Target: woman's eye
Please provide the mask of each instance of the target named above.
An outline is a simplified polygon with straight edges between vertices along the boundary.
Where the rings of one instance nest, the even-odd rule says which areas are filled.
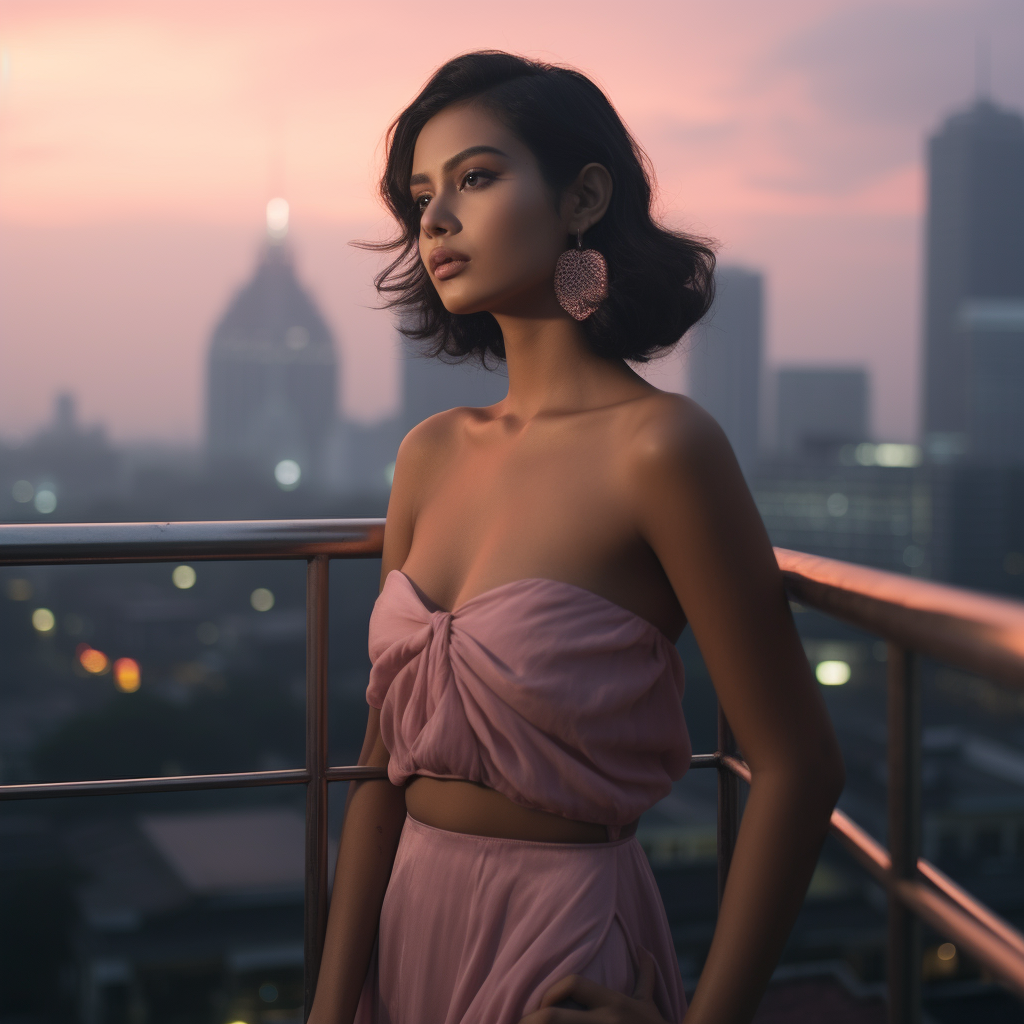
[[[414,204],[419,212],[423,212],[429,203],[430,199],[429,195],[424,194],[414,198]]]
[[[490,173],[483,171],[475,170],[466,173],[460,186],[460,190],[467,189],[477,189],[487,184],[494,177]]]

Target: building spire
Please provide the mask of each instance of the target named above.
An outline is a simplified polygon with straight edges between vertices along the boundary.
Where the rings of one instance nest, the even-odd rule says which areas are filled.
[[[976,101],[991,100],[991,52],[990,41],[988,37],[979,35],[976,39],[975,56],[975,89]]]
[[[266,216],[267,234],[272,244],[280,244],[287,238],[290,211],[289,204],[284,198],[277,197],[269,200],[266,209]]]

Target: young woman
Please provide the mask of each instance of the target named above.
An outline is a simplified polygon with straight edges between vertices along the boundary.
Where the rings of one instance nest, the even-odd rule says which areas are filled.
[[[635,1020],[722,1024],[750,1021],[801,902],[844,777],[835,739],[794,628],[772,549],[729,446],[718,426],[696,404],[647,384],[629,365],[671,348],[711,305],[714,257],[707,245],[654,223],[646,159],[599,88],[575,71],[490,51],[456,58],[441,68],[391,127],[381,194],[400,225],[396,258],[377,283],[402,314],[406,333],[440,356],[505,361],[509,396],[490,408],[458,408],[423,421],[401,443],[389,506],[380,593],[370,624],[369,720],[360,764],[388,766],[389,780],[351,784],[312,1024],[498,1024]],[[637,820],[686,770],[691,752],[681,711],[682,667],[673,643],[689,623],[754,777],[711,950],[688,1011],[659,891],[634,834]]]

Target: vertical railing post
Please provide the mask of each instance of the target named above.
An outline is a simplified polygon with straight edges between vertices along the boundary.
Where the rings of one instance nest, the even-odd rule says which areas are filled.
[[[309,1017],[319,972],[326,926],[328,878],[327,813],[328,809],[327,758],[327,695],[329,560],[327,555],[317,555],[307,562],[306,613],[306,769],[309,774],[306,793],[305,846],[304,953],[304,1020]]]
[[[899,879],[913,879],[917,873],[917,862],[921,853],[921,696],[919,675],[916,656],[891,642],[888,646],[888,839],[893,875]],[[890,1024],[921,1024],[921,928],[916,916],[890,893],[888,901],[888,949],[887,966]]]
[[[721,764],[718,767],[717,783],[718,805],[717,834],[718,884],[718,900],[721,904],[730,867],[739,826],[739,778]],[[719,756],[736,755],[736,744],[731,728],[720,705],[717,713],[718,751]]]

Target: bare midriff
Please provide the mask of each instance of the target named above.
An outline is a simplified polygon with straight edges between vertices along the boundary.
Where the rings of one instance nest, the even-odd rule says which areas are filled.
[[[462,780],[444,780],[415,775],[406,787],[406,808],[414,819],[432,827],[470,835],[540,842],[600,843],[608,841],[608,831],[605,825],[572,820],[544,811],[518,805],[500,793],[483,785]],[[637,822],[621,828],[621,836],[629,836],[635,831]]]

